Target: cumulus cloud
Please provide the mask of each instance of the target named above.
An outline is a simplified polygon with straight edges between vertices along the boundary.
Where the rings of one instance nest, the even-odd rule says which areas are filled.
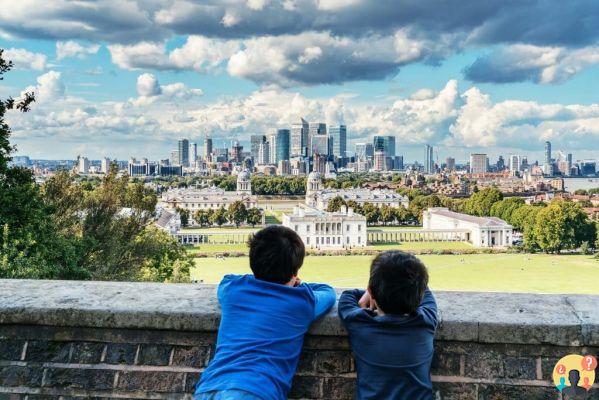
[[[214,70],[225,60],[238,50],[240,44],[235,41],[225,41],[209,39],[204,37],[189,36],[184,45],[167,53],[164,43],[143,42],[132,45],[109,45],[108,48],[111,54],[112,62],[122,68],[129,69],[186,70],[192,70],[203,72]]]
[[[114,63],[128,69],[192,69],[202,73],[214,70],[215,65],[228,61],[233,69],[258,82],[263,82],[266,70],[252,75],[243,64],[256,58],[251,49],[263,54],[260,41],[270,42],[285,53],[280,61],[301,64],[297,71],[290,71],[287,66],[269,68],[281,82],[288,84],[336,83],[351,80],[384,77],[394,73],[405,63],[422,62],[437,63],[455,52],[482,46],[532,46],[551,57],[553,49],[559,49],[556,61],[548,65],[513,66],[500,60],[502,53],[479,60],[466,71],[473,80],[493,82],[512,79],[556,82],[568,78],[595,61],[594,49],[599,38],[599,8],[594,0],[585,0],[532,2],[493,0],[483,2],[472,0],[462,4],[458,13],[453,2],[400,0],[388,2],[373,0],[233,0],[221,1],[163,0],[127,0],[69,1],[23,0],[9,3],[0,9],[0,36],[53,39],[64,41],[85,40],[93,43],[108,42]],[[359,55],[351,55],[351,46],[359,53],[365,51],[363,44],[372,41],[377,52],[390,52],[377,45],[387,43],[394,48],[395,55],[390,63],[385,54],[369,64]],[[329,54],[341,55],[350,67],[340,67],[340,79],[323,68],[315,68],[313,72],[301,67],[332,59]],[[176,35],[197,37],[177,53],[167,53],[163,44]],[[319,35],[332,38],[339,43],[308,43],[301,49],[293,49],[292,41]],[[506,55],[522,60],[514,49]],[[79,56],[86,53],[82,50],[75,53]]]
[[[161,94],[161,89],[157,79],[154,75],[147,73],[138,76],[137,81],[137,91],[139,96],[155,96]]]
[[[35,92],[36,103],[45,103],[62,98],[65,94],[65,87],[61,79],[61,73],[56,71],[50,71],[37,77],[37,85],[28,87],[21,93],[21,97],[23,97],[24,93]]]
[[[88,46],[81,45],[80,43],[73,41],[67,41],[65,42],[56,42],[56,55],[58,60],[71,57],[84,58],[88,55],[96,54],[101,46],[93,44]]]
[[[591,46],[572,50],[562,47],[543,47],[519,44],[502,48],[478,59],[464,71],[467,79],[477,82],[486,82],[501,83],[527,81],[531,81],[539,83],[559,83],[568,79],[583,69],[595,64],[599,64],[599,46]]]
[[[489,96],[476,87],[460,92],[457,81],[451,79],[439,90],[423,88],[401,98],[374,104],[364,104],[351,95],[340,95],[329,98],[308,98],[294,91],[280,88],[262,88],[244,96],[218,98],[208,102],[197,99],[202,90],[188,88],[182,83],[161,84],[153,74],[140,74],[138,81],[139,97],[117,102],[92,102],[69,95],[60,81],[59,72],[51,71],[38,77],[36,85],[27,89],[35,91],[39,99],[29,114],[10,112],[8,118],[17,144],[22,149],[42,149],[59,140],[65,149],[79,149],[92,154],[128,157],[133,148],[150,157],[166,156],[170,145],[182,134],[199,141],[205,131],[224,143],[234,140],[245,141],[250,133],[267,131],[275,127],[289,126],[301,116],[311,121],[321,121],[331,124],[343,123],[347,125],[350,142],[367,141],[377,134],[395,134],[400,147],[426,143],[476,149],[492,147],[496,149],[517,147],[524,151],[541,148],[544,140],[551,140],[555,147],[577,152],[599,150],[599,104],[581,105],[541,104],[537,102],[509,100],[494,103]],[[193,97],[198,101],[186,101]]]
[[[44,70],[46,66],[47,57],[43,54],[30,52],[24,49],[15,48],[11,48],[4,51],[4,58],[13,62],[14,67],[18,69],[23,69]]]
[[[261,84],[277,84],[281,86],[310,85],[328,83],[337,83],[362,79],[366,80],[381,79],[396,74],[402,64],[425,58],[431,49],[425,49],[424,43],[416,39],[410,39],[405,32],[398,32],[396,35],[354,39],[333,36],[329,33],[311,33],[273,37],[262,37],[244,41],[244,48],[233,55],[229,60],[227,69],[230,75],[249,79]]]

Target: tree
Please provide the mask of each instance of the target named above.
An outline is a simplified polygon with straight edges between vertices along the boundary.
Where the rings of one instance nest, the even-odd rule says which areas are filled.
[[[247,215],[246,219],[247,223],[253,227],[258,224],[262,223],[262,212],[257,208],[249,208],[251,209],[247,210]]]
[[[194,215],[194,219],[198,225],[199,224],[202,227],[207,225],[210,224],[210,216],[208,212],[208,210],[200,209],[199,211],[198,209]]]
[[[226,223],[227,219],[227,212],[224,207],[221,207],[220,209],[214,210],[210,218],[212,224],[216,225],[221,226]]]
[[[346,206],[347,204],[341,196],[336,196],[328,202],[327,208],[326,211],[331,212],[335,212],[340,211],[342,206]]]
[[[558,200],[553,200],[549,206],[544,208],[537,214],[535,223],[534,232],[535,239],[540,249],[549,253],[558,253],[563,249],[574,249],[580,247],[582,243],[586,241],[591,242],[596,236],[596,229],[595,224],[590,221],[587,216],[578,205],[570,201]]]
[[[494,187],[488,187],[472,194],[472,195],[464,204],[464,211],[468,214],[479,216],[489,216],[494,203],[501,201],[504,198],[500,190]]]
[[[227,212],[227,219],[238,227],[242,223],[246,221],[247,217],[247,210],[245,205],[242,201],[238,200],[229,205]]]
[[[587,195],[589,194],[587,190],[583,189],[579,189],[575,190],[574,194],[577,195]]]
[[[185,227],[189,226],[190,218],[190,211],[186,209],[177,207],[176,210],[180,217],[182,226]]]
[[[384,205],[379,208],[380,220],[385,225],[392,222],[396,219],[396,215],[395,210],[394,208],[387,205]]]
[[[362,207],[362,213],[366,218],[368,224],[374,224],[378,222],[380,218],[380,214],[378,208],[372,204],[367,202]]]
[[[525,204],[524,198],[516,197],[510,197],[494,203],[491,207],[489,215],[500,218],[513,225],[512,216],[514,212]]]

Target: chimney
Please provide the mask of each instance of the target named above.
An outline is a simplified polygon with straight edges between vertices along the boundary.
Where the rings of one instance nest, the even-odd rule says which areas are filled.
[[[347,210],[347,215],[351,217],[352,216],[354,215],[354,211],[353,208],[349,207]]]

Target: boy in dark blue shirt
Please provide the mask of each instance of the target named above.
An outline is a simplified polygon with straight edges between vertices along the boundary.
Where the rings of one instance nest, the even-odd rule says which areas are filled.
[[[328,312],[335,303],[336,295],[334,289],[327,285],[302,283],[297,276],[303,262],[305,251],[302,240],[293,230],[279,226],[270,226],[256,233],[250,241],[250,264],[253,274],[240,276],[230,275],[225,276],[218,287],[218,297],[221,307],[221,318],[215,356],[201,376],[196,388],[194,400],[225,400],[250,399],[273,400],[286,399],[299,359],[305,333],[313,322]]]
[[[345,291],[340,298],[338,308],[339,315],[348,331],[357,370],[357,399],[396,400],[432,400],[433,396],[430,370],[433,354],[433,342],[438,319],[436,302],[428,287],[428,274],[426,268],[420,260],[412,255],[397,251],[390,251],[378,255],[372,262],[367,291],[357,290]]]

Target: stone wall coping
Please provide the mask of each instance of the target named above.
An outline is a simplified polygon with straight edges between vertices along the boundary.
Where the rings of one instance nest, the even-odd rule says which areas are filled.
[[[13,324],[72,327],[176,330],[187,331],[217,331],[220,318],[215,285],[203,284],[169,284],[125,282],[27,280],[0,280],[0,324]],[[440,325],[437,335],[437,340],[471,341],[484,343],[545,344],[572,346],[599,346],[599,295],[554,295],[538,294],[434,291],[440,310]],[[335,307],[330,313],[312,326],[310,334],[326,336],[346,336]]]

